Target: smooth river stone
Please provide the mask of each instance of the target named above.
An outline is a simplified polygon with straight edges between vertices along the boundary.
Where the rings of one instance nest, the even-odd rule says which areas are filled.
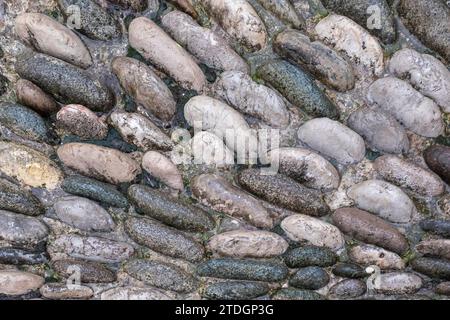
[[[133,255],[134,251],[133,247],[129,244],[124,242],[120,242],[103,238],[90,236],[81,236],[74,234],[65,234],[59,236],[47,246],[47,250],[54,261],[55,257],[64,256],[68,256],[74,258],[106,263],[115,263],[123,261],[127,259]]]
[[[237,177],[238,182],[243,188],[257,196],[271,203],[293,211],[299,212],[313,216],[323,216],[329,213],[329,209],[324,200],[322,194],[318,191],[307,188],[290,178],[281,174],[267,175],[262,175],[260,169],[247,169],[240,172]]]
[[[269,291],[269,286],[265,283],[261,282],[239,281],[228,281],[224,282],[219,282],[213,283],[209,285],[204,289],[203,293],[203,297],[213,300],[245,300],[254,299],[265,294]]]
[[[405,81],[392,77],[388,77],[377,80],[369,87],[367,97],[369,102],[376,105],[383,110],[393,116],[408,129],[419,135],[426,137],[437,137],[444,131],[444,124],[441,116],[441,112],[437,104],[417,91]]]
[[[289,280],[289,285],[300,289],[317,290],[327,285],[330,279],[329,276],[325,270],[319,267],[315,266],[308,266],[310,267],[301,268],[293,274],[293,275]]]
[[[142,17],[138,17],[132,21],[129,27],[129,44],[153,64],[173,78],[183,87],[190,90],[194,90],[198,92],[202,92],[206,83],[205,75],[189,53],[187,52],[164,32],[158,25],[148,18]]]
[[[290,116],[283,98],[275,91],[268,87],[257,83],[248,75],[239,71],[226,71],[221,74],[216,81],[213,87],[214,94],[231,106],[244,113],[260,119],[271,126],[277,128],[283,128],[288,125]]]
[[[325,300],[323,296],[316,292],[311,290],[295,289],[297,288],[288,287],[290,288],[284,288],[280,290],[274,295],[272,297],[273,300],[294,300],[292,301],[301,300],[299,301],[308,300]]]
[[[256,73],[257,77],[261,78],[272,87],[277,90],[291,103],[313,117],[327,117],[333,119],[339,118],[339,110],[321,89],[317,85],[314,80],[308,73],[288,62],[283,60],[272,60],[258,67]]]
[[[112,70],[119,80],[126,93],[132,97],[137,104],[141,105],[147,110],[157,117],[165,121],[169,121],[174,116],[176,109],[176,103],[171,92],[165,83],[145,64],[135,59],[126,57],[115,57],[111,65]]]
[[[223,37],[210,29],[201,26],[190,16],[182,12],[175,10],[163,16],[161,22],[163,27],[175,40],[203,63],[209,67],[214,69],[227,71],[232,70],[241,71],[248,74],[249,68],[247,64],[232,48]]]
[[[381,247],[399,254],[404,254],[409,248],[408,242],[405,236],[397,229],[382,219],[374,215],[356,208],[340,208],[333,213],[331,217],[334,224],[344,233],[358,240]]]
[[[410,145],[408,137],[405,130],[402,126],[393,116],[386,112],[372,108],[367,107],[363,107],[350,114],[347,124],[350,128],[363,137],[371,149],[382,152],[389,153],[399,154],[408,152]]]
[[[0,270],[0,295],[18,296],[23,295],[38,290],[45,282],[44,278],[34,274],[28,272],[18,271]]]
[[[16,246],[23,247],[32,248],[45,240],[49,232],[49,231],[46,225],[36,218],[13,213],[8,211],[0,210],[0,240],[4,240]]]
[[[63,174],[56,164],[43,154],[35,150],[25,146],[8,142],[0,142],[0,172],[8,176],[14,177],[23,184],[32,187],[44,187],[51,190],[55,189],[59,184],[63,177]]]
[[[214,210],[228,214],[234,217],[244,219],[253,225],[262,228],[273,228],[273,220],[268,210],[262,205],[258,199],[238,188],[233,185],[224,178],[217,175],[209,174],[202,174],[194,178],[191,182],[191,189],[194,196],[204,205],[210,207]]]
[[[149,151],[144,154],[142,161],[142,168],[154,177],[158,179],[164,183],[168,186],[174,189],[182,191],[184,188],[182,177],[180,172],[175,164],[168,158],[162,154],[156,151]]]
[[[430,232],[434,234],[440,235],[446,238],[450,238],[450,221],[448,220],[447,220],[425,219],[420,222],[420,227],[425,231]]]
[[[308,245],[306,246],[298,247],[291,250],[285,253],[284,257],[284,261],[288,267],[293,268],[305,267],[310,266],[315,266],[326,267],[334,265],[337,261],[337,257],[335,253],[328,248],[324,247],[314,246]]]
[[[330,288],[329,292],[329,296],[333,298],[343,299],[359,297],[365,293],[367,289],[366,283],[360,280],[354,279],[344,279],[336,284]]]
[[[380,274],[374,281],[373,289],[379,293],[390,294],[411,294],[417,292],[422,286],[422,279],[418,276],[416,274],[403,272],[392,272],[390,273]]]
[[[0,249],[0,264],[13,265],[34,265],[46,263],[48,262],[46,254],[42,252],[37,252],[33,250],[30,250],[12,247],[4,247]]]
[[[114,185],[109,184],[85,177],[77,175],[74,175],[66,177],[62,184],[62,189],[66,192],[93,200],[115,207],[125,208],[128,207],[128,201],[124,195],[119,191],[118,191]]]
[[[448,184],[450,184],[450,147],[445,146],[441,145],[433,145],[425,150],[424,154],[424,158],[429,168],[437,174]]]
[[[305,26],[305,22],[302,16],[299,15],[294,7],[289,0],[258,0],[266,10],[273,12],[275,15],[286,23],[297,29],[301,29]]]
[[[285,148],[274,149],[269,152],[268,157],[272,163],[279,163],[279,173],[284,174],[310,188],[326,191],[338,188],[340,181],[339,173],[331,163],[321,156],[309,150],[302,148],[295,148],[283,147]]]
[[[434,173],[415,164],[398,157],[391,155],[385,155],[378,158],[374,161],[374,169],[386,180],[424,195],[437,196],[443,193],[445,189],[444,184],[440,178]]]
[[[168,136],[149,119],[143,115],[138,113],[128,113],[121,111],[115,111],[110,116],[109,120],[113,127],[116,128],[124,140],[135,145],[140,148],[146,150],[155,148],[163,150],[169,150],[173,147],[173,143]]]
[[[117,150],[91,144],[77,143],[67,143],[58,148],[57,153],[61,161],[67,166],[85,175],[114,184],[126,182],[130,182],[135,179],[137,175],[141,173],[140,165],[128,155]]]
[[[214,221],[209,214],[202,210],[191,205],[185,204],[162,192],[143,185],[132,185],[128,190],[128,197],[133,204],[134,204],[137,211],[160,221],[168,225],[182,230],[202,232],[212,229],[214,226]]]
[[[78,136],[84,139],[92,139],[103,140],[108,135],[108,126],[104,121],[97,117],[97,115],[89,109],[81,105],[67,105],[60,109],[56,115],[57,124],[69,132]]]
[[[364,266],[368,266],[375,265],[382,269],[395,270],[400,270],[405,268],[405,263],[399,255],[397,254],[383,249],[372,245],[361,244],[350,248],[348,251],[348,255],[350,259],[354,262]]]
[[[264,24],[252,6],[246,0],[205,0],[202,3],[213,17],[217,20],[220,25],[229,35],[247,48],[251,52],[257,51],[262,49],[266,46],[267,40],[267,32]]]
[[[312,74],[324,83],[336,90],[344,92],[353,89],[355,82],[355,77],[351,65],[336,52],[319,41],[312,42],[307,36],[296,30],[290,30],[288,29],[277,35],[274,43],[274,47],[277,53],[286,58],[293,63],[306,68]]]
[[[58,106],[51,96],[50,96],[32,82],[25,79],[20,79],[16,82],[15,89],[17,102],[32,109],[37,112],[43,115],[48,115],[56,111],[60,108]]]
[[[15,23],[15,32],[21,40],[38,51],[47,54],[83,68],[89,67],[92,63],[92,59],[88,50],[80,38],[72,30],[53,19],[43,14],[37,13],[23,13],[16,18]]]
[[[367,180],[353,186],[347,191],[347,195],[353,200],[358,208],[371,212],[388,221],[396,223],[407,223],[411,221],[413,215],[416,210],[414,204],[407,194],[403,192],[400,188],[381,180]]]
[[[422,241],[416,246],[416,250],[422,254],[427,255],[443,258],[449,260],[450,260],[450,239],[436,239],[434,240],[428,240]]]
[[[204,164],[209,166],[222,167],[226,167],[235,163],[234,157],[234,153],[224,144],[223,140],[214,134],[206,131],[196,133],[190,142],[193,158],[194,164]]]
[[[279,262],[267,261],[262,261],[247,259],[233,259],[226,258],[222,259],[215,259],[204,262],[197,267],[197,275],[204,277],[208,277],[229,279],[244,280],[257,281],[276,282],[284,280],[288,274],[288,268],[283,264]]]
[[[73,196],[59,198],[53,206],[56,214],[61,221],[81,230],[95,232],[110,231],[116,226],[112,218],[108,212],[95,202],[85,198]]]
[[[437,51],[448,61],[450,61],[450,41],[448,36],[450,33],[450,24],[448,23],[450,19],[450,9],[447,2],[440,0],[418,0],[414,1],[406,0],[400,0],[397,10],[407,28],[413,32],[424,44],[432,49]]]
[[[371,35],[362,27],[350,19],[346,17],[334,14],[330,14],[316,25],[315,30],[319,39],[333,45],[335,50],[345,52],[355,63],[363,66],[376,75],[381,75],[384,70],[384,55],[382,47],[376,38]]]
[[[44,213],[44,208],[39,199],[35,197],[32,193],[26,190],[22,189],[13,183],[5,179],[0,178],[0,209],[2,209],[19,213],[31,216],[37,216]]]
[[[134,260],[127,262],[124,267],[125,272],[131,276],[143,282],[147,285],[166,290],[170,290],[182,293],[185,292],[190,292],[197,288],[197,283],[196,279],[177,266],[168,263],[139,259],[141,260]]]
[[[238,230],[230,231],[215,235],[210,238],[207,248],[211,251],[220,255],[225,256],[239,258],[269,258],[281,255],[287,250],[288,244],[282,237],[277,234],[271,232],[258,230],[259,231]]]
[[[60,260],[52,261],[52,266],[58,274],[64,278],[68,278],[72,276],[75,270],[79,269],[80,273],[80,278],[81,282],[86,283],[108,283],[116,281],[116,274],[104,265],[100,263],[91,261],[78,260],[74,259],[64,259]]]
[[[153,250],[171,257],[183,259],[193,262],[197,262],[203,259],[204,255],[204,247],[190,236],[181,232],[174,228],[166,226],[156,220],[145,218],[129,217],[125,223],[125,227],[127,232],[133,240],[140,244],[148,247]]]
[[[111,301],[116,300],[134,300],[132,301],[141,300],[145,301],[152,300],[172,300],[173,298],[161,290],[154,288],[149,287],[147,288],[128,286],[118,287],[106,290],[101,293],[101,300]]]
[[[396,76],[407,80],[424,95],[432,99],[441,107],[444,112],[450,112],[450,72],[444,64],[433,56],[426,54],[421,54],[411,49],[405,48],[395,53],[389,63],[389,71]]]
[[[442,259],[430,258],[423,257],[415,259],[410,263],[414,271],[419,272],[433,278],[448,280],[450,280],[450,260]]]
[[[93,296],[94,292],[90,287],[80,285],[69,288],[66,283],[47,283],[40,288],[40,292],[43,297],[48,299],[55,300],[65,300],[80,299],[84,300],[88,299]]]
[[[360,162],[365,157],[365,144],[363,138],[355,132],[339,122],[325,118],[316,118],[308,121],[298,129],[298,138],[306,145],[324,155],[333,159],[342,164],[347,165]]]
[[[306,215],[296,214],[297,215],[292,215],[286,218],[282,221],[280,226],[286,234],[292,241],[303,242],[316,246],[329,248],[335,252],[340,251],[345,245],[344,238],[338,228],[324,221]]]
[[[80,104],[89,108],[95,111],[107,111],[112,108],[114,101],[114,96],[110,89],[89,74],[84,70],[61,60],[42,54],[27,55],[20,56],[15,65],[15,70],[21,77],[30,81],[36,84],[46,92],[51,93],[56,100],[65,104]]]

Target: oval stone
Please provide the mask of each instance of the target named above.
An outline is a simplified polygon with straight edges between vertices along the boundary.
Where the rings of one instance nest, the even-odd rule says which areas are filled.
[[[47,283],[40,288],[40,292],[43,297],[48,299],[55,300],[65,300],[80,299],[84,300],[88,299],[94,295],[93,290],[89,287],[80,285],[69,288],[66,283]]]
[[[154,177],[161,181],[171,188],[182,191],[184,188],[182,177],[180,172],[175,164],[168,158],[162,154],[156,151],[149,151],[144,154],[142,161],[142,168]]]
[[[209,285],[204,289],[203,296],[204,297],[211,300],[245,300],[252,299],[256,298],[265,294],[269,291],[269,286],[265,283],[260,282],[240,281],[229,281],[225,282],[217,282]]]
[[[61,161],[67,166],[83,174],[115,184],[118,183],[129,182],[135,179],[137,175],[141,173],[140,165],[134,160],[126,154],[114,149],[104,147],[91,144],[77,143],[67,143],[58,148],[57,153]]]
[[[258,0],[266,10],[273,12],[275,15],[286,23],[291,25],[297,29],[301,29],[305,26],[305,22],[302,16],[299,15],[294,7],[289,0]]]
[[[428,240],[422,241],[416,246],[416,250],[422,254],[427,255],[433,256],[450,260],[450,239],[437,239],[433,240]]]
[[[448,238],[450,238],[450,221],[446,220],[427,219],[420,221],[420,227],[425,231],[433,233]]]
[[[284,253],[288,247],[288,243],[280,236],[274,233],[266,231],[255,231],[237,230],[235,231],[230,231],[218,234],[210,238],[208,245],[208,249],[220,255],[239,258],[249,257],[250,258],[268,258],[278,256]]]
[[[349,263],[339,263],[332,269],[332,273],[337,276],[341,277],[350,278],[363,278],[369,275],[368,274],[363,268],[358,265]]]
[[[52,266],[59,275],[65,278],[68,278],[74,275],[74,270],[79,270],[80,280],[84,283],[107,283],[116,281],[116,274],[111,270],[104,265],[100,263],[91,261],[77,260],[73,259],[63,259],[52,262]]]
[[[339,122],[325,118],[316,118],[308,121],[298,129],[298,138],[305,144],[311,148],[333,159],[342,164],[347,165],[359,162],[365,157],[365,144],[363,138],[353,131]]]
[[[0,294],[4,295],[15,296],[25,295],[26,294],[38,290],[44,283],[44,278],[34,274],[27,272],[20,271],[16,271],[0,270]]]
[[[329,249],[325,247],[311,246],[305,246],[301,247],[295,248],[285,253],[284,257],[284,261],[288,267],[293,268],[312,266],[326,267],[334,265],[337,261],[337,257],[335,253]]]
[[[284,288],[276,292],[272,297],[272,299],[277,300],[326,300],[323,296],[316,292],[315,291],[298,289],[290,287],[291,288]]]
[[[450,147],[445,146],[441,145],[435,145],[426,149],[424,153],[424,158],[426,162],[430,169],[436,173],[448,184],[450,184]]]
[[[210,166],[220,167],[224,167],[235,164],[234,153],[224,144],[223,140],[214,134],[206,131],[202,131],[195,134],[191,141],[191,147],[193,158],[194,164],[204,164]]]
[[[8,211],[0,210],[0,240],[4,240],[20,247],[32,247],[45,240],[48,235],[49,231],[46,225],[36,218],[13,213]]]
[[[0,179],[0,209],[3,209],[31,216],[37,216],[44,213],[44,208],[40,201],[31,193],[26,190],[22,189],[16,185],[5,179]]]
[[[418,276],[412,273],[396,272],[392,272],[390,273],[380,274],[374,281],[373,288],[378,292],[386,294],[411,294],[417,292],[422,286],[422,279]]]
[[[327,285],[330,279],[329,276],[325,270],[319,267],[315,266],[311,266],[309,267],[301,268],[290,278],[289,283],[290,285],[300,289],[317,290]]]
[[[349,249],[348,252],[349,257],[353,262],[366,266],[375,265],[382,269],[400,270],[405,268],[405,263],[400,256],[394,253],[372,245],[360,244]]]
[[[376,245],[399,254],[403,254],[408,250],[409,246],[408,242],[404,235],[394,227],[380,218],[367,212],[354,208],[340,208],[333,213],[331,217],[334,224],[343,232],[354,238],[367,243]]]
[[[31,265],[42,264],[47,262],[47,257],[45,253],[24,249],[11,247],[0,248],[0,264],[13,265]]]
[[[355,279],[345,279],[339,282],[330,288],[329,292],[329,296],[333,298],[343,299],[354,298],[358,297],[362,295],[366,292],[367,288],[366,284],[363,281]]]
[[[172,300],[173,298],[169,296],[161,290],[154,288],[146,288],[126,286],[127,287],[118,287],[104,291],[101,295],[101,300],[108,300],[106,301],[115,300],[142,300],[146,301],[151,300]]]
[[[450,261],[448,260],[432,258],[421,257],[421,258],[414,259],[411,263],[412,268],[416,271],[426,275],[432,278],[436,278],[441,279],[450,280]]]
[[[28,107],[39,113],[43,115],[48,115],[58,110],[58,106],[52,97],[51,97],[41,89],[33,83],[25,79],[19,79],[16,83],[15,88],[16,96],[18,103]]]

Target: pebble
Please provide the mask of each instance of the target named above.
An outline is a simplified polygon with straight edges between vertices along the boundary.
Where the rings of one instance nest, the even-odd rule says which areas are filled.
[[[191,262],[197,262],[203,259],[204,255],[204,247],[190,236],[184,234],[176,229],[164,225],[152,219],[144,218],[131,217],[126,220],[125,225],[126,231],[134,241],[160,253],[173,257],[187,260]]]
[[[415,271],[419,272],[428,276],[432,278],[436,278],[441,279],[450,280],[450,261],[442,259],[432,258],[421,257],[413,260],[410,264]]]
[[[450,260],[450,240],[448,239],[436,239],[434,240],[428,240],[422,241],[416,245],[416,250],[420,253],[424,255],[428,255]]]
[[[101,293],[101,300],[108,300],[106,301],[115,300],[146,300],[144,301],[153,300],[172,300],[172,298],[162,291],[158,289],[154,288],[146,288],[126,286],[127,287],[118,287],[111,289],[105,291]]]
[[[69,196],[57,200],[53,206],[54,209],[57,216],[61,221],[81,230],[85,231],[100,232],[104,232],[114,230],[115,224],[108,212],[95,202],[85,198],[74,196]]]
[[[272,296],[273,301],[274,300],[325,300],[323,299],[325,298],[315,291],[298,289],[294,288],[284,288],[276,292],[276,294]]]
[[[426,137],[436,137],[443,133],[444,125],[441,116],[441,112],[437,104],[417,91],[405,81],[392,77],[386,77],[376,81],[369,87],[367,97],[369,102],[379,107],[379,108],[393,116],[408,129],[419,135]]]
[[[191,141],[191,149],[195,164],[203,164],[220,168],[235,164],[234,163],[234,153],[223,143],[223,139],[220,138],[214,134],[206,131],[202,131],[195,134]]]
[[[5,295],[14,296],[18,296],[27,294],[31,292],[36,291],[44,284],[44,278],[34,274],[27,272],[20,271],[16,271],[0,270],[0,294]]]
[[[338,91],[344,92],[353,89],[355,84],[355,78],[351,65],[336,52],[319,41],[312,42],[307,36],[296,30],[292,30],[288,29],[277,35],[274,44],[274,49],[283,57],[284,57],[294,64],[304,67],[312,74],[324,83]]]
[[[278,262],[243,259],[213,259],[202,263],[197,268],[197,275],[203,277],[212,277],[217,278],[241,280],[255,281],[278,282],[284,280],[288,274],[288,268],[283,264]]]
[[[305,289],[313,290],[317,290],[327,285],[330,279],[326,271],[320,267],[314,266],[309,267],[301,268],[290,278],[289,283],[291,285],[298,288]]]
[[[408,250],[409,246],[408,242],[404,235],[394,227],[380,218],[369,213],[356,208],[340,208],[333,213],[331,217],[334,224],[344,233],[358,240],[371,244],[376,245],[399,254],[403,254]]]
[[[171,188],[182,191],[184,188],[182,177],[180,172],[175,164],[168,158],[162,154],[156,151],[149,151],[144,154],[142,161],[142,168],[154,177],[161,181]]]
[[[382,269],[395,270],[400,270],[405,268],[405,263],[400,256],[394,253],[372,245],[362,244],[355,246],[348,250],[348,255],[350,259],[354,262],[364,266],[368,266],[375,265]]]
[[[26,190],[22,189],[15,184],[5,179],[0,179],[0,208],[6,210],[23,214],[31,216],[37,216],[44,213],[44,209],[40,201],[31,193]]]
[[[256,227],[267,228],[272,228],[274,223],[270,213],[258,200],[249,194],[238,188],[233,185],[224,178],[217,175],[209,174],[203,174],[193,178],[191,182],[191,189],[194,196],[204,205],[210,207],[214,210],[228,214],[234,217],[241,218],[247,221]]]
[[[234,230],[215,235],[209,239],[207,248],[211,251],[220,255],[237,258],[269,258],[281,255],[287,250],[288,244],[282,237],[277,234],[271,232],[258,230],[253,231],[247,230]]]
[[[83,259],[97,262],[110,263],[115,263],[123,261],[129,258],[133,255],[134,251],[133,247],[129,244],[124,242],[120,242],[103,238],[90,236],[81,236],[73,234],[65,234],[56,237],[55,239],[48,244],[47,249],[53,260],[60,255],[64,256],[65,255],[77,259]]]
[[[202,232],[210,230],[215,226],[214,221],[210,215],[204,211],[193,206],[185,204],[159,191],[143,185],[132,185],[128,190],[128,196],[130,200],[135,206],[137,211],[158,220],[168,225],[182,230]]]
[[[270,88],[256,82],[246,73],[239,71],[226,71],[219,76],[214,84],[213,89],[214,95],[221,99],[231,106],[241,112],[262,120],[269,125],[275,128],[286,128],[289,124],[290,116],[283,98],[275,91]]]
[[[67,166],[85,175],[114,184],[118,183],[129,182],[135,179],[137,175],[141,173],[140,165],[128,155],[117,150],[91,144],[83,143],[67,143],[58,148],[57,153],[60,160]]]
[[[346,124],[363,138],[371,149],[385,153],[390,153],[399,154],[408,152],[410,148],[410,143],[405,130],[399,122],[390,114],[378,109],[366,107],[363,107],[350,114]]]
[[[47,283],[40,288],[40,292],[43,297],[48,299],[55,300],[61,300],[84,299],[88,299],[93,296],[94,293],[92,289],[86,286],[77,285],[69,288],[66,283]]]
[[[115,57],[111,65],[112,70],[119,80],[122,87],[128,95],[132,97],[137,104],[141,105],[147,110],[157,117],[164,121],[169,121],[174,116],[176,109],[176,103],[171,92],[165,83],[160,79],[156,73],[145,64],[135,59],[126,57]]]
[[[234,70],[247,73],[249,68],[247,64],[232,48],[222,36],[210,29],[201,26],[189,15],[179,11],[175,10],[163,16],[161,23],[163,28],[181,45],[204,64],[213,69],[227,71]]]
[[[124,269],[129,275],[145,283],[145,284],[166,290],[172,290],[180,293],[193,291],[197,286],[197,281],[190,275],[178,267],[172,264],[141,259],[139,260],[133,260],[126,263]]]
[[[92,179],[85,177],[77,175],[73,175],[65,178],[62,184],[62,189],[66,192],[83,197],[85,197],[98,202],[115,207],[124,208],[128,207],[128,201],[124,195],[119,191],[117,190],[115,186]]]
[[[392,272],[390,273],[381,274],[375,279],[373,287],[376,292],[382,293],[390,295],[401,294],[411,294],[417,292],[422,286],[422,279],[418,276],[412,273],[400,272]]]
[[[368,277],[367,276],[369,275],[363,268],[356,264],[346,263],[339,263],[332,269],[332,273],[337,276],[347,278],[355,278],[355,279]]]
[[[399,14],[402,18],[402,22],[426,45],[432,49],[438,51],[442,56],[448,60],[450,60],[450,45],[448,35],[450,32],[450,27],[448,22],[450,19],[450,8],[446,5],[445,1],[433,0],[419,0],[415,1],[401,0],[399,3],[397,10]]]
[[[430,232],[434,234],[440,235],[446,238],[450,238],[450,221],[446,220],[428,219],[424,219],[426,220],[422,220],[419,224],[421,228],[425,231]]]
[[[166,34],[161,28],[150,19],[143,17],[138,17],[132,21],[129,27],[129,44],[149,61],[154,65],[176,80],[182,87],[190,90],[194,90],[198,92],[202,92],[206,82],[205,76],[190,54],[186,51]]]
[[[21,247],[33,247],[41,243],[47,238],[49,231],[46,225],[36,218],[13,213],[8,211],[0,210],[0,240],[4,240],[14,245]]]
[[[311,266],[328,267],[334,265],[337,261],[337,257],[335,253],[329,249],[325,247],[311,246],[304,246],[302,247],[295,248],[285,253],[284,257],[284,261],[288,267],[293,268],[299,268]]]
[[[363,138],[353,131],[339,122],[325,118],[319,118],[306,121],[298,130],[298,138],[305,144],[316,151],[324,155],[333,159],[339,163],[345,165],[353,164],[361,161],[365,155],[365,144]]]
[[[169,150],[173,147],[173,143],[168,136],[149,119],[143,115],[136,113],[128,113],[121,111],[116,111],[110,115],[109,119],[111,124],[120,134],[124,140],[145,150],[156,148],[164,151]]]
[[[86,283],[107,283],[116,281],[116,274],[111,270],[104,265],[97,262],[80,260],[72,259],[63,259],[61,260],[57,260],[52,263],[52,266],[57,273],[64,278],[68,278],[74,275],[75,272],[79,271],[80,278],[81,282]]]
[[[289,0],[258,0],[263,6],[267,10],[272,12],[285,23],[289,24],[293,27],[297,29],[301,29],[305,26],[305,22],[302,16],[299,15],[294,7]]]
[[[339,173],[331,163],[321,156],[307,149],[301,148],[293,148],[286,147],[282,148],[274,149],[267,153],[271,163],[277,163],[279,167],[278,172],[291,178],[301,183],[309,188],[327,191],[338,188],[340,181]]]
[[[395,223],[407,223],[411,221],[413,215],[416,210],[413,202],[401,189],[389,183],[382,180],[376,180],[372,179],[357,184],[348,189],[347,194],[355,203],[358,208],[371,212],[382,218]]]
[[[21,105],[7,102],[0,102],[0,123],[8,128],[18,135],[26,139],[33,140],[40,142],[52,142],[51,135],[42,117],[34,111]]]
[[[407,188],[423,195],[437,196],[443,193],[445,189],[444,183],[442,181],[437,175],[432,172],[414,164],[398,157],[391,155],[385,155],[378,158],[374,161],[374,167],[383,179],[394,183],[402,187]]]
[[[15,265],[31,265],[42,264],[47,262],[47,258],[45,253],[32,251],[33,250],[28,250],[19,248],[9,247],[0,248],[0,264]]]
[[[268,84],[280,92],[292,104],[313,117],[327,117],[333,119],[339,118],[339,112],[337,108],[317,85],[312,77],[301,69],[286,61],[282,60],[272,60],[258,67],[256,73],[257,77],[261,78]]]
[[[262,49],[266,46],[268,36],[267,35],[266,27],[252,6],[246,0],[223,0],[219,1],[211,0],[205,0],[202,3],[210,14],[214,17],[223,29],[234,39],[247,48],[251,53]]]
[[[449,296],[450,296],[450,282],[442,282],[436,286],[435,292],[438,294]]]
[[[335,252],[339,251],[345,246],[344,238],[340,231],[333,225],[319,219],[304,215],[296,214],[297,215],[292,215],[286,218],[282,221],[280,226],[289,238],[293,241],[302,242],[306,242],[312,245],[322,247],[326,247]]]
[[[198,15],[194,7],[194,4],[189,0],[168,0],[169,4],[170,3],[184,12],[188,14],[195,19],[199,18],[198,17]]]
[[[421,54],[414,50],[405,48],[395,53],[389,63],[389,71],[397,77],[408,80],[414,88],[418,89],[423,95],[432,99],[441,107],[444,112],[450,112],[450,72],[443,63],[431,55],[425,54]]]
[[[333,298],[341,299],[356,298],[361,296],[365,294],[367,290],[366,283],[360,280],[354,279],[344,279],[336,284],[330,288],[329,292],[329,296]]]
[[[269,292],[269,287],[266,283],[245,281],[229,281],[225,282],[219,282],[208,285],[204,290],[203,297],[207,299],[218,300],[245,300],[254,299],[265,294]]]
[[[269,202],[294,211],[314,216],[323,216],[329,213],[329,209],[318,191],[306,188],[294,180],[281,174],[269,175],[262,175],[260,169],[247,169],[240,172],[237,177],[239,184],[245,189],[259,197]]]
[[[54,57],[83,68],[89,67],[92,63],[92,59],[89,51],[79,37],[72,30],[53,19],[43,14],[37,13],[23,13],[16,18],[15,23],[15,32],[21,41],[35,49],[35,50]]]
[[[37,84],[46,92],[51,93],[56,100],[62,103],[69,104],[80,104],[89,108],[95,111],[107,111],[113,106],[114,100],[112,92],[105,86],[82,69],[61,60],[41,54],[19,56],[15,68],[16,72],[23,78]]]
[[[148,0],[107,0],[110,2],[120,6],[124,8],[131,9],[135,11],[139,12],[143,11],[148,8]]]
[[[92,39],[97,40],[107,41],[121,36],[121,29],[117,21],[103,8],[95,2],[88,0],[58,0],[58,3],[61,9],[65,14],[66,17],[70,17],[73,12],[68,8],[73,8],[70,6],[78,6],[80,17],[80,25],[76,27],[76,30]]]
[[[440,176],[446,183],[450,184],[450,147],[445,146],[441,145],[433,145],[425,150],[424,154],[424,158],[426,163],[430,169]]]
[[[330,14],[315,26],[315,30],[319,39],[334,46],[334,50],[343,52],[357,64],[362,66],[370,70],[370,72],[378,76],[381,75],[384,69],[384,56],[383,51],[378,40],[362,27],[355,22],[348,18],[337,14]]]
[[[16,83],[15,87],[16,97],[18,103],[28,107],[39,113],[43,115],[48,115],[57,111],[59,108],[53,98],[46,93],[40,88],[33,83],[25,79],[19,79]]]
[[[394,18],[391,12],[391,9],[388,4],[389,1],[383,0],[322,0],[323,3],[326,8],[340,14],[347,16],[364,28],[368,29],[370,33],[380,38],[384,43],[389,44],[395,41],[396,37],[396,30]],[[369,18],[374,14],[378,14],[375,21]],[[370,28],[370,23],[375,24],[375,28]],[[370,9],[375,7],[375,9]]]
[[[81,105],[73,105],[67,105],[60,109],[56,115],[57,124],[62,128],[71,133],[85,139],[96,139],[101,140],[105,139],[108,133],[108,126],[102,119],[98,118],[96,114],[89,109]]]

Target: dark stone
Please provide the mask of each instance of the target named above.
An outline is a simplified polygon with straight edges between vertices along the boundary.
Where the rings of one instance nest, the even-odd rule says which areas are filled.
[[[203,293],[204,297],[211,300],[241,300],[252,299],[256,298],[265,294],[269,291],[269,286],[265,283],[258,282],[234,281],[227,282],[222,282],[214,283],[206,287]]]
[[[435,145],[426,149],[424,153],[424,158],[429,168],[436,173],[448,184],[450,184],[450,147],[445,146],[441,145]]]
[[[450,261],[441,259],[432,258],[428,258],[422,257],[423,258],[418,258],[412,261],[411,264],[413,270],[426,275],[432,278],[437,278],[441,279],[450,280]]]
[[[18,186],[11,182],[5,179],[0,179],[0,209],[3,209],[31,216],[37,216],[44,213],[44,208],[38,198],[29,192],[25,190],[23,190]]]
[[[350,298],[355,298],[360,296],[364,294],[367,290],[367,286],[363,281],[354,279],[346,279],[331,287],[329,291],[329,295],[334,298],[339,298],[343,299]]]
[[[310,246],[306,246],[293,249],[287,252],[284,257],[284,260],[287,266],[291,268],[295,268],[311,266],[315,266],[326,267],[334,265],[337,261],[337,256],[329,249],[324,247]]]
[[[52,265],[56,272],[65,278],[72,276],[75,271],[76,270],[72,268],[79,268],[81,278],[81,282],[88,283],[108,283],[116,281],[116,274],[111,270],[101,263],[81,260],[68,259],[54,261]]]
[[[449,220],[445,220],[425,219],[427,220],[422,220],[420,223],[420,227],[425,231],[433,233],[442,236],[446,238],[450,238],[450,222]]]
[[[345,263],[341,263],[337,265],[332,269],[332,273],[336,275],[337,276],[348,278],[363,278],[369,276],[369,274],[361,267],[355,264]]]
[[[289,284],[295,287],[303,289],[316,290],[321,288],[328,284],[330,279],[327,273],[324,269],[314,266],[310,266],[312,267],[307,267],[300,269],[293,275],[289,281]]]
[[[8,89],[8,85],[9,81],[6,77],[1,74],[0,75],[0,96],[1,96],[6,93],[7,89]]]
[[[324,300],[325,298],[321,295],[313,291],[293,288],[285,288],[280,290],[271,298],[274,300]]]
[[[31,265],[42,264],[47,262],[47,255],[42,252],[37,252],[18,248],[6,247],[4,248],[0,248],[0,264],[17,265]]]

